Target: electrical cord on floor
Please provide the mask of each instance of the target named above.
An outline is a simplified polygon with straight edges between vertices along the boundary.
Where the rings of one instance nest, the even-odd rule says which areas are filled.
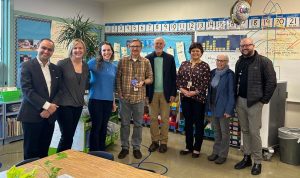
[[[137,163],[132,163],[128,165],[144,170],[156,173],[156,171],[151,169],[148,169],[140,166],[143,164],[153,164],[158,165],[164,168],[166,170],[163,172],[159,174],[163,175],[166,174],[168,171],[168,167],[167,167],[164,165],[159,163],[153,162],[146,162],[144,161],[150,157],[152,153],[149,150],[148,152],[149,154],[143,159],[139,162]],[[148,150],[150,149],[146,146],[144,145],[140,145],[144,147]]]

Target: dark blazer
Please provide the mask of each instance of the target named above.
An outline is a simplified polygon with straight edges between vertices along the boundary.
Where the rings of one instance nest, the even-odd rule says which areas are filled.
[[[163,52],[161,57],[163,58],[163,90],[166,101],[169,102],[170,97],[172,96],[176,97],[177,92],[176,85],[176,68],[175,61],[173,56],[165,52]],[[146,86],[146,95],[149,99],[149,103],[151,103],[153,98],[154,91],[155,75],[153,75],[153,83],[149,85]],[[153,73],[154,74],[155,74],[154,60],[157,56],[155,52],[152,52],[152,53],[146,56],[145,58],[149,59],[150,61]]]
[[[46,101],[53,103],[58,104],[58,99],[57,95],[59,91],[59,87],[61,75],[59,68],[55,64],[50,63],[49,67],[51,78],[51,93],[50,97],[47,86],[42,70],[38,61],[35,57],[34,59],[24,63],[21,70],[21,77],[20,81],[23,98],[20,110],[16,120],[30,123],[34,123],[43,121],[44,119],[40,117],[40,114],[43,110],[42,106],[44,105]],[[57,119],[57,112],[51,115],[48,119],[49,122],[52,123]]]
[[[57,65],[60,69],[62,73],[61,95],[60,98],[59,105],[64,106],[71,106],[76,107],[83,106],[84,104],[84,98],[85,90],[89,88],[88,87],[89,79],[88,81],[89,72],[87,64],[83,61],[82,68],[82,72],[80,81],[77,80],[75,70],[73,66],[72,62],[70,58],[67,58],[62,60],[58,61]]]
[[[209,85],[208,90],[208,94],[207,98],[208,98],[207,104],[210,111],[214,111],[213,115],[216,117],[223,117],[224,113],[230,114],[232,116],[234,115],[235,101],[235,76],[234,72],[230,69],[228,69],[220,78],[217,88],[216,96],[214,101],[212,101],[211,96],[212,87],[213,86]],[[211,77],[210,84],[216,73],[216,69],[215,69],[211,71]]]

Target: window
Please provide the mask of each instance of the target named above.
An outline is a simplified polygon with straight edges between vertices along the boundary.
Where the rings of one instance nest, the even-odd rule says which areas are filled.
[[[10,56],[10,34],[11,27],[10,29],[11,5],[10,0],[0,0],[0,55],[0,87],[6,86],[9,84],[8,81],[8,72],[9,66],[10,60],[9,62]]]

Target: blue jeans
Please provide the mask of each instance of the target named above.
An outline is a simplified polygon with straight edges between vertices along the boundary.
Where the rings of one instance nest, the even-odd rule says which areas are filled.
[[[130,126],[130,122],[132,117],[134,125],[131,143],[133,147],[133,150],[140,150],[140,146],[142,141],[142,128],[144,109],[144,101],[138,102],[140,103],[131,104],[128,102],[124,100],[120,99],[120,108],[121,126],[121,130],[120,134],[121,138],[121,145],[122,149],[129,149],[129,144]]]

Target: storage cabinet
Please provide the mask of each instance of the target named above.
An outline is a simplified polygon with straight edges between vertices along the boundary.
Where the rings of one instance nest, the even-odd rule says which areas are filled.
[[[1,144],[4,144],[23,139],[23,133],[22,126],[21,122],[17,121],[17,115],[19,111],[20,107],[21,101],[15,101],[13,102],[4,102],[0,103],[0,138]]]

